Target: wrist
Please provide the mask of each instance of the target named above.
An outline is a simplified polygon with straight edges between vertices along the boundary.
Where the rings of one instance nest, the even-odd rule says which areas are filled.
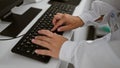
[[[76,18],[77,23],[79,23],[79,25],[81,28],[84,24],[83,20],[78,16],[74,17]]]

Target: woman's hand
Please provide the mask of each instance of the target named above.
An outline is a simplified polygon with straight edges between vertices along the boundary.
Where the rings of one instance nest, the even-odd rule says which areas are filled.
[[[55,33],[50,32],[52,31],[45,30],[41,30],[39,31],[38,32],[38,33],[43,35],[45,36],[36,36],[35,39],[32,40],[32,43],[45,47],[49,49],[50,50],[46,50],[38,49],[34,51],[38,54],[45,55],[47,55],[55,58],[59,58],[59,55],[60,49],[62,45],[66,40],[67,42],[67,39],[62,36]]]
[[[55,31],[57,28],[57,31],[65,31],[74,29],[84,25],[83,21],[78,17],[76,16],[74,16],[67,14],[58,13],[54,16],[53,21],[54,26],[51,31]]]

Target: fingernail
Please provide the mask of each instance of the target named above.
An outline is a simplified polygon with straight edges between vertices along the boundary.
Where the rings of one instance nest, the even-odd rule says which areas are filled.
[[[61,29],[58,29],[58,31],[61,31]]]
[[[42,32],[40,31],[39,29],[38,33]]]
[[[32,39],[32,43],[33,42],[36,40]]]
[[[38,50],[35,50],[35,53],[38,53]]]
[[[39,38],[37,37],[36,35],[35,39]]]

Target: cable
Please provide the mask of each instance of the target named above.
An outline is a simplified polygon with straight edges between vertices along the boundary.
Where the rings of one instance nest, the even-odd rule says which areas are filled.
[[[25,35],[26,34],[21,35],[16,37],[14,37],[7,39],[0,39],[0,41],[3,41],[15,39],[21,37]]]

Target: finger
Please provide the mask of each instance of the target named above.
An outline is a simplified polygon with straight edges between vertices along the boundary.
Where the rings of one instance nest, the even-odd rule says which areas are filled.
[[[56,18],[56,15],[55,15],[52,21],[53,25],[57,24],[56,23],[59,19]]]
[[[55,15],[63,15],[63,13],[58,13]]]
[[[44,36],[36,36],[35,39],[36,39],[48,42],[49,43],[53,42],[52,41],[52,39],[48,37]]]
[[[35,53],[42,55],[52,56],[50,55],[52,55],[50,50],[35,50]]]
[[[51,31],[55,31],[58,27],[64,24],[64,19],[60,19],[62,20],[59,20],[51,30]]]
[[[47,42],[34,39],[32,39],[32,43],[36,44],[40,46],[47,47],[45,48],[51,49],[52,47],[53,46],[49,46],[51,45]]]
[[[63,17],[64,14],[62,13],[58,13],[55,15],[60,15],[58,16]]]
[[[58,15],[54,15],[54,17],[52,21],[53,24],[55,25],[57,21],[61,19],[63,14],[59,13],[56,14]]]
[[[52,38],[53,37],[53,33],[51,31],[47,30],[41,30],[39,31],[38,32],[38,33],[44,35]]]
[[[67,31],[75,28],[71,26],[62,26],[58,28],[58,31]]]

